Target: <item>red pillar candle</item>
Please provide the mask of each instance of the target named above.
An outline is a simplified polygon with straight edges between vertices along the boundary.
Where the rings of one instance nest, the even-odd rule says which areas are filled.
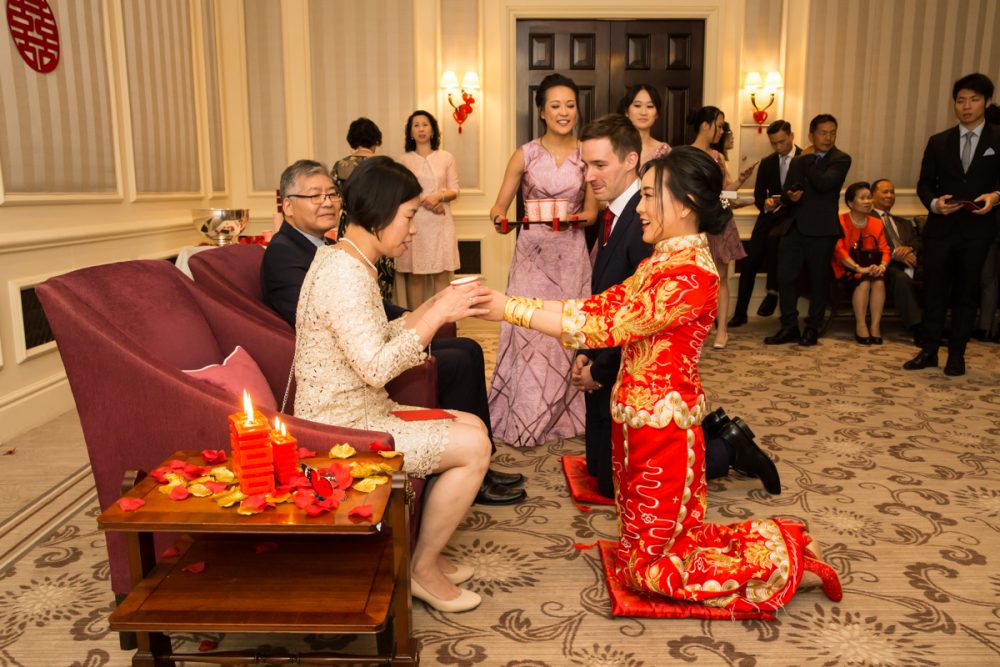
[[[237,477],[242,491],[249,495],[268,492],[274,489],[274,471],[271,441],[271,428],[265,416],[253,408],[249,395],[244,390],[244,411],[229,415],[230,436],[232,449],[233,471]]]
[[[273,455],[273,462],[275,475],[279,484],[287,484],[293,475],[298,473],[299,469],[297,440],[294,436],[288,435],[286,425],[275,417],[275,429],[271,431],[271,439]]]
[[[552,221],[552,229],[557,232],[560,231],[560,222],[558,217],[554,217]]]

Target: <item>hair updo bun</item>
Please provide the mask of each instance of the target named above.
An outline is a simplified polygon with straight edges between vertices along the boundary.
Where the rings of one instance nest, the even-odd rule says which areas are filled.
[[[681,146],[674,149],[665,156],[649,162],[646,168],[654,170],[654,191],[659,195],[665,185],[677,202],[684,202],[696,217],[698,224],[698,231],[713,234],[721,233],[732,216],[732,212],[728,207],[724,207],[720,198],[723,184],[722,170],[719,165],[710,155],[693,146]]]

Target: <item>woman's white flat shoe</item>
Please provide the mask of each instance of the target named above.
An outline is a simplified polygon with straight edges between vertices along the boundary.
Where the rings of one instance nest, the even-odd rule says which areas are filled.
[[[461,593],[457,598],[450,600],[445,600],[432,594],[411,577],[411,593],[412,597],[419,599],[438,611],[449,613],[465,612],[474,609],[479,606],[482,600],[481,595],[466,589],[460,589]]]
[[[461,584],[472,578],[475,573],[475,566],[464,564],[456,564],[456,571],[452,572],[443,572],[444,576],[452,583],[456,585]]]

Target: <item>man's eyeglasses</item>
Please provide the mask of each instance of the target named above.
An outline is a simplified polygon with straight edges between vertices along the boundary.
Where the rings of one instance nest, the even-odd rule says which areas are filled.
[[[338,191],[332,191],[332,192],[312,194],[288,194],[286,197],[296,199],[304,199],[308,200],[315,205],[322,205],[324,201],[332,201],[341,199],[343,195]]]

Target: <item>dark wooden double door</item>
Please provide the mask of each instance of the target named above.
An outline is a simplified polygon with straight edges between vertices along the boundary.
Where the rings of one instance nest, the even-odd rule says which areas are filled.
[[[656,88],[663,99],[664,107],[652,135],[673,145],[685,144],[685,120],[688,110],[702,106],[704,62],[704,20],[581,21],[575,20],[517,20],[517,144],[521,145],[544,132],[534,101],[535,89],[546,75],[556,72],[571,77],[580,88],[578,128],[600,115],[616,111],[627,88],[638,83],[646,83]]]

